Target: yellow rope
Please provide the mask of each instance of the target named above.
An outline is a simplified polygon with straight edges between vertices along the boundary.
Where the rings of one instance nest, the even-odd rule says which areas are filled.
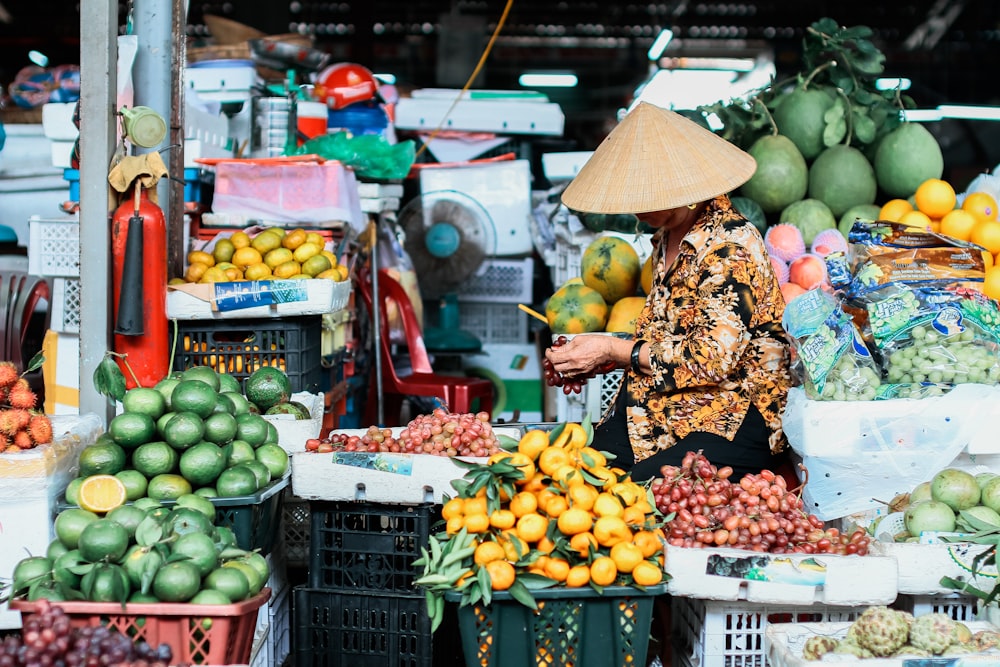
[[[483,67],[502,28],[513,5],[513,0],[507,0],[504,10],[476,66],[461,90],[448,109],[439,124],[416,152],[416,156],[420,155],[440,132],[448,118],[458,103],[469,89]]]

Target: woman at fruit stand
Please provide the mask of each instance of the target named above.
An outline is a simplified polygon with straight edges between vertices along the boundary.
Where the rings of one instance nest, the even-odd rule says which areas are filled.
[[[594,446],[616,455],[616,463],[639,481],[659,476],[663,465],[679,465],[686,452],[700,450],[717,467],[731,466],[736,477],[781,465],[785,443],[780,419],[792,379],[789,369],[789,343],[781,326],[784,302],[760,233],[731,204],[727,194],[748,180],[757,168],[752,156],[681,115],[640,102],[606,138],[562,195],[568,209],[599,213],[632,213],[655,229],[652,289],[637,320],[634,341],[603,335],[577,335],[565,344],[545,352],[555,371],[567,376],[589,376],[611,363],[626,370],[617,397],[595,429]]]

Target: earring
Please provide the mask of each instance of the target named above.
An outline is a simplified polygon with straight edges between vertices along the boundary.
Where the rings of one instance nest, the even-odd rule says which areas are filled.
[[[693,210],[697,208],[697,203],[693,203],[688,205],[687,206],[688,209]]]

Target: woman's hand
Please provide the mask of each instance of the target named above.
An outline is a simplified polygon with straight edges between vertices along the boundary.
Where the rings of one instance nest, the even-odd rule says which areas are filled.
[[[591,335],[581,334],[575,336],[562,345],[548,348],[545,353],[554,370],[566,377],[587,376],[608,372],[623,364],[619,349],[621,343],[627,347],[631,344],[628,341],[605,335]],[[624,359],[629,355],[627,350]]]

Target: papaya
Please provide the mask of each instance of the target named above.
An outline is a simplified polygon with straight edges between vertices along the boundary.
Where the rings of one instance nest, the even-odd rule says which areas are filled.
[[[604,331],[608,316],[608,306],[599,292],[583,284],[566,284],[556,291],[549,299],[546,305],[546,318],[553,333],[573,334]]]
[[[597,291],[608,305],[612,305],[622,298],[635,295],[639,285],[641,268],[637,252],[628,241],[616,236],[604,236],[596,239],[585,249],[581,259],[581,276],[585,285]]]
[[[646,301],[646,297],[638,296],[631,296],[618,300],[611,308],[605,328],[606,332],[635,334],[636,324],[636,319],[642,311]]]

